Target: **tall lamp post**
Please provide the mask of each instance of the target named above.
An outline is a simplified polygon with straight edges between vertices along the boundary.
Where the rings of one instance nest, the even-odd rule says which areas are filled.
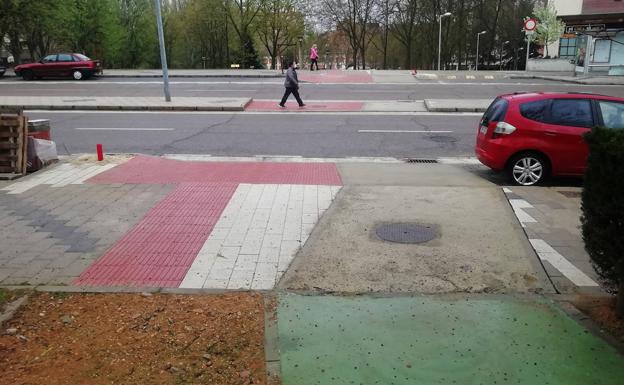
[[[500,55],[499,70],[503,71],[502,70],[502,66],[503,54],[503,50],[505,45],[510,43],[511,42],[507,40],[507,41],[502,42],[501,45]]]
[[[164,40],[164,35],[162,19],[161,12],[161,0],[155,0],[156,13],[157,21],[157,26],[159,39],[160,51],[161,63],[163,75],[164,87],[165,101],[170,102],[171,98],[169,88],[169,83],[167,62],[166,55]]]
[[[441,37],[442,19],[445,17],[451,16],[452,14],[451,12],[447,12],[439,16],[439,36],[438,55],[438,71],[440,70],[441,64]]]
[[[488,32],[484,30],[484,31],[477,33],[477,37],[476,56],[476,65],[475,70],[478,71],[479,57],[479,44],[480,36],[487,33]]]

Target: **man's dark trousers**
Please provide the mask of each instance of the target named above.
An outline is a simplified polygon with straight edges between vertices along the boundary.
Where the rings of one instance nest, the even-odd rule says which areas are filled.
[[[296,99],[298,104],[301,106],[304,104],[300,97],[299,93],[297,88],[286,88],[286,90],[282,99],[280,103],[281,106],[284,106],[287,100],[291,93],[293,94]]]

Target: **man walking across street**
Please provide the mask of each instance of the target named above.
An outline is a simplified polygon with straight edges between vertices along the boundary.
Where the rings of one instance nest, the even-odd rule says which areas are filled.
[[[283,97],[279,105],[280,107],[285,108],[285,103],[292,92],[297,101],[300,107],[304,107],[305,105],[301,99],[298,90],[299,88],[298,83],[298,79],[296,70],[297,64],[296,62],[290,62],[289,67],[287,71],[285,80],[284,85],[286,89]]]
[[[314,71],[314,67],[316,64],[316,68],[317,72],[319,70],[318,65],[318,49],[316,44],[315,44],[311,47],[310,52],[310,57],[311,61],[310,70],[313,71]]]

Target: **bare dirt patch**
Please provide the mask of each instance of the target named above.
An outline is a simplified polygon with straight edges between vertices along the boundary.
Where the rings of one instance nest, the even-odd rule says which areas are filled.
[[[40,293],[33,295],[14,317],[3,325],[0,337],[0,384],[229,384],[266,384],[266,375],[264,349],[264,321],[263,298],[260,294],[237,293],[218,295],[65,294]]]
[[[618,318],[615,312],[615,297],[583,295],[578,295],[572,303],[582,312],[592,319],[599,327],[607,331],[614,337],[621,342],[624,343],[624,319]]]

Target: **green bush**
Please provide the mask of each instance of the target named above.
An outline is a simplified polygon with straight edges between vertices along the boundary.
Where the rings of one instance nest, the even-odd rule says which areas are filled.
[[[582,198],[582,231],[586,249],[598,274],[614,287],[619,288],[618,303],[618,314],[624,317],[624,129],[615,129],[595,128],[584,136],[589,148],[588,168],[585,177]]]

